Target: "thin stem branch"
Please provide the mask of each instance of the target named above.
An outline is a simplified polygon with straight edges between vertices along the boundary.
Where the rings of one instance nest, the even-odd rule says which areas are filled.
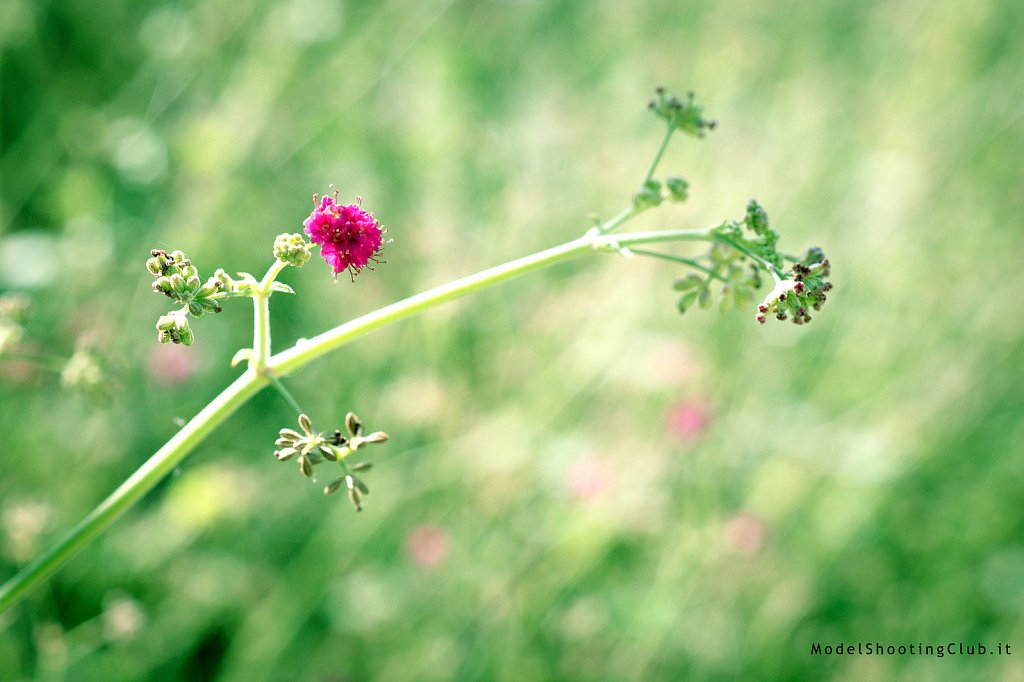
[[[301,416],[304,412],[292,394],[287,389],[281,380],[280,380],[272,374],[267,374],[268,378],[271,384],[296,414],[296,416]]]
[[[667,254],[640,249],[630,249],[634,254],[652,257],[688,266],[704,272],[710,276],[723,282],[730,281],[717,272],[707,267],[693,259]]]
[[[651,180],[663,155],[666,150],[671,137],[675,130],[674,125],[668,125],[665,133],[647,173],[641,184],[641,189]]]
[[[608,244],[626,246],[631,246],[639,244],[684,241],[708,241],[713,240],[721,225],[717,225],[706,228],[694,230],[677,230],[649,231],[628,233],[604,239]]]
[[[733,240],[725,235],[719,234],[714,237],[719,241],[730,246],[751,258],[762,264],[772,277],[776,283],[782,281],[777,272],[775,265],[756,254],[742,244]]]
[[[632,206],[625,209],[608,221],[601,224],[598,228],[599,234],[608,234],[640,213],[643,209]]]

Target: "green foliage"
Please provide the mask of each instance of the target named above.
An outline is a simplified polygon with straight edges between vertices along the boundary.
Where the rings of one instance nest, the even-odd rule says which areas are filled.
[[[242,409],[163,485],[39,591],[0,619],[0,670],[4,679],[1015,679],[1018,656],[811,657],[811,642],[1020,642],[1023,571],[1024,352],[1017,315],[1024,235],[1012,219],[1024,211],[1020,188],[1022,8],[1014,2],[800,3],[785,9],[745,2],[681,3],[383,3],[37,3],[1,2],[0,289],[29,296],[18,342],[72,356],[80,332],[98,333],[103,350],[124,355],[120,391],[96,404],[32,360],[0,354],[0,416],[5,471],[0,480],[0,577],[6,577],[85,513],[239,372],[227,366],[234,349],[250,344],[247,302],[224,310],[237,324],[206,325],[193,348],[152,344],[155,299],[140,287],[140,264],[152,244],[187,244],[196,261],[237,269],[265,264],[269,235],[300,230],[312,191],[333,180],[367,197],[398,237],[379,276],[342,290],[305,268],[282,275],[302,296],[274,299],[275,348],[448,278],[579,235],[585,210],[615,211],[659,140],[637,105],[655,82],[694,87],[725,128],[701,142],[668,150],[664,168],[686,173],[692,198],[636,219],[638,228],[715,226],[757,191],[789,250],[813,240],[828,247],[841,297],[809,327],[751,325],[748,315],[676,315],[667,283],[684,271],[676,264],[568,264],[368,337],[296,376],[291,384],[302,404],[329,416],[351,408],[389,431],[362,514],[308,490],[267,448],[291,413],[270,390]]]

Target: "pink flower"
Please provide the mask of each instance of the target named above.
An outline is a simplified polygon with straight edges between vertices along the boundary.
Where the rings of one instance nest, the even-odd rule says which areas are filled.
[[[371,262],[380,262],[377,258],[383,250],[383,232],[378,221],[369,213],[360,208],[361,198],[357,198],[355,204],[341,205],[337,202],[338,192],[334,191],[334,197],[322,196],[319,204],[304,222],[305,230],[312,242],[321,246],[321,255],[330,266],[335,274],[348,270],[353,278]]]
[[[167,386],[182,384],[192,377],[200,369],[201,359],[197,353],[198,349],[174,344],[161,344],[155,346],[150,353],[147,368],[149,375],[155,382]]]
[[[425,523],[414,528],[405,538],[405,549],[414,564],[422,568],[431,569],[443,562],[450,552],[451,544],[451,537],[445,529],[435,524]]]
[[[765,541],[767,533],[766,523],[760,518],[749,512],[741,511],[728,521],[725,527],[725,534],[730,545],[739,552],[745,554],[753,554],[760,550]]]
[[[711,418],[709,406],[704,402],[697,399],[689,399],[676,404],[669,412],[667,422],[668,431],[678,439],[688,443],[697,440],[707,429]]]
[[[604,496],[611,491],[615,484],[615,471],[606,461],[593,457],[586,457],[575,462],[568,472],[567,483],[570,495],[578,502],[592,502]]]

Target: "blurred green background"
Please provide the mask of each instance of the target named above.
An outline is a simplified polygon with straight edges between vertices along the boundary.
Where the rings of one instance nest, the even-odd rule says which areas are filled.
[[[336,182],[347,199],[358,193],[392,231],[387,266],[334,287],[322,262],[282,276],[300,295],[273,299],[276,348],[435,284],[582,234],[590,211],[609,217],[626,204],[660,139],[660,124],[644,110],[654,84],[694,90],[721,127],[705,141],[675,140],[662,169],[691,180],[691,202],[649,213],[630,228],[697,227],[740,216],[749,196],[764,203],[790,252],[820,243],[834,263],[835,294],[810,327],[753,324],[752,313],[676,313],[670,284],[680,271],[666,263],[595,256],[526,277],[371,335],[297,374],[290,386],[318,424],[338,423],[350,408],[393,440],[375,451],[366,511],[359,514],[271,457],[276,432],[295,418],[272,391],[246,405],[157,490],[0,621],[0,677],[5,680],[800,679],[1024,679],[1024,346],[1021,342],[1024,238],[1024,5],[1018,2],[518,2],[341,3],[324,0],[100,3],[8,0],[0,5],[0,290],[29,296],[18,353],[69,355],[84,336],[108,359],[112,383],[99,393],[64,388],[52,364],[0,357],[0,579],[72,526],[236,375],[227,360],[249,341],[251,312],[243,300],[197,323],[193,348],[158,347],[152,325],[166,301],[152,294],[143,263],[150,247],[184,248],[202,272],[265,269],[274,234],[299,230],[315,193]],[[811,656],[812,643],[946,644],[1018,645],[1012,656]]]

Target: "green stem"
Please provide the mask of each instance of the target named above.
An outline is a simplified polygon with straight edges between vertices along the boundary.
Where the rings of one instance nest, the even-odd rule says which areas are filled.
[[[689,266],[705,273],[714,278],[726,283],[730,281],[717,272],[701,264],[695,260],[663,253],[644,250],[634,248],[630,250],[635,254],[657,258],[671,262]]]
[[[289,375],[314,359],[374,330],[416,314],[425,310],[530,271],[542,268],[592,251],[619,252],[623,248],[638,244],[677,241],[708,241],[719,227],[715,226],[700,230],[686,230],[639,232],[614,236],[588,235],[566,243],[474,274],[424,292],[382,308],[325,332],[271,357],[269,367],[278,375]]]
[[[633,206],[624,210],[608,221],[600,224],[598,228],[599,234],[607,234],[637,215],[644,210]]]
[[[641,207],[632,206],[620,212],[620,213],[608,221],[598,226],[598,232],[603,235],[611,232],[629,220],[638,215],[648,208],[647,206]],[[668,126],[650,166],[639,188],[643,190],[646,185],[652,178],[668,145],[675,128],[672,126]]]
[[[25,566],[0,588],[0,614],[30,590],[52,574],[66,561],[114,522],[118,516],[139,500],[182,461],[186,455],[200,443],[231,414],[266,385],[266,379],[249,369],[233,382],[190,421],[97,507],[51,548]]]
[[[668,144],[676,128],[672,125],[668,125],[664,136],[661,142],[649,169],[641,185],[642,189],[651,180],[662,157],[667,148]]]
[[[189,453],[236,410],[270,382],[273,376],[294,372],[320,356],[376,329],[457,298],[531,271],[537,270],[591,252],[616,252],[635,244],[713,239],[718,226],[705,229],[631,233],[614,237],[591,233],[563,244],[480,272],[411,297],[344,324],[260,362],[256,362],[191,420],[118,488],[55,545],[24,567],[0,588],[0,613],[5,610],[50,575],[115,521],[118,516],[140,499],[179,464]],[[259,329],[254,335],[255,347],[269,353],[269,318],[265,304],[270,285],[285,264],[275,262],[260,285],[264,305],[257,305],[254,319]]]
[[[454,281],[389,305],[316,336],[270,358],[270,365],[278,375],[288,375],[304,366],[313,360],[371,331],[406,318],[425,310],[527,272],[549,266],[555,263],[583,254],[595,248],[595,243],[600,237],[583,237],[555,247],[509,262]]]
[[[773,278],[776,283],[781,281],[776,268],[773,264],[753,252],[744,245],[731,239],[725,235],[719,234],[713,237],[724,244],[728,245],[760,263],[761,263]]]
[[[304,412],[290,392],[278,378],[272,374],[267,374],[269,381],[296,414],[296,416],[301,416]]]
[[[265,372],[270,358],[271,344],[269,313],[269,299],[272,293],[270,288],[279,273],[288,265],[277,258],[274,264],[270,267],[259,285],[259,290],[253,294],[254,313],[253,342],[253,353],[248,366],[259,374]]]

